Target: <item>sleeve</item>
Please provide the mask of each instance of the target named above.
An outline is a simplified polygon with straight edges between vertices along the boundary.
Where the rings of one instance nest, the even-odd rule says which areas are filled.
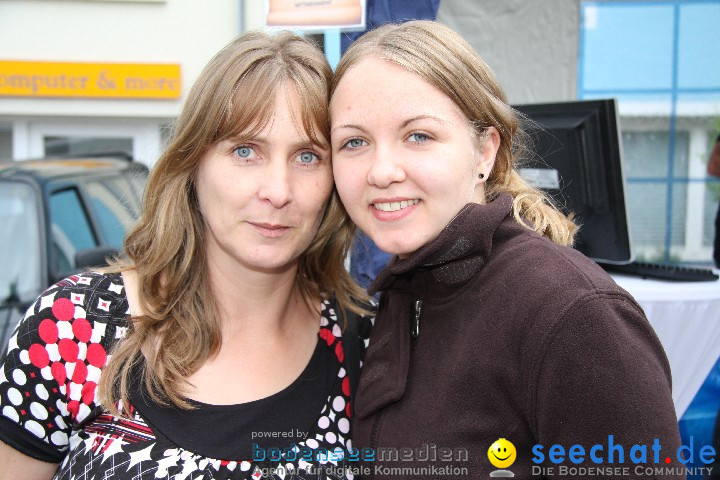
[[[549,460],[549,448],[555,444],[563,446],[564,454],[548,465],[607,467],[617,466],[628,467],[619,477],[616,470],[611,476],[599,478],[637,477],[636,468],[641,467],[643,478],[681,478],[677,467],[685,467],[677,459],[680,437],[671,391],[671,377],[669,364],[659,341],[639,306],[628,296],[616,291],[590,295],[575,302],[558,320],[540,343],[544,346],[539,352],[531,388],[531,411],[538,444],[544,446],[545,463]],[[581,445],[574,451],[583,453],[584,461],[579,464],[570,458],[569,449],[574,445]],[[591,448],[601,445],[593,451],[595,458],[591,458]]]
[[[111,277],[98,274],[84,274],[70,277],[47,289],[29,308],[12,335],[0,363],[0,440],[29,456],[44,461],[57,463],[62,460],[67,449],[72,426],[87,419],[98,407],[96,389],[102,367],[106,364],[109,341],[125,332],[117,317],[124,319],[127,308],[123,301],[121,282],[114,283]]]

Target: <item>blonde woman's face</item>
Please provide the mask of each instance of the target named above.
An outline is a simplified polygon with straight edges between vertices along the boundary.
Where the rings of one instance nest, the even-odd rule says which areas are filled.
[[[311,143],[302,128],[298,98],[294,88],[287,83],[278,93],[273,115],[263,130],[256,135],[222,141],[210,149],[200,162],[195,183],[196,191],[207,234],[207,252],[210,268],[242,268],[259,271],[280,271],[295,267],[300,256],[308,248],[317,232],[332,188],[332,177],[329,151]]]
[[[406,257],[436,237],[466,203],[482,203],[485,180],[478,177],[481,172],[487,177],[492,167],[496,148],[494,144],[496,132],[491,132],[484,148],[478,145],[465,116],[447,96],[418,76],[395,64],[378,58],[370,58],[362,61],[346,72],[336,89],[331,101],[331,137],[334,176],[339,195],[353,221],[384,251]]]

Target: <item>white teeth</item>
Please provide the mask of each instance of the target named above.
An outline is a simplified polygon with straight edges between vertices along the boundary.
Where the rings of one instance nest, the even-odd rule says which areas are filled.
[[[393,212],[416,204],[420,201],[417,199],[410,200],[397,202],[379,203],[375,203],[374,206],[377,209],[386,212]]]

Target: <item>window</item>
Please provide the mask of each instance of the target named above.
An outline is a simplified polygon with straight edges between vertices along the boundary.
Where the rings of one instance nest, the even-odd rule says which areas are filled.
[[[140,208],[138,201],[138,195],[134,193],[133,187],[127,177],[116,177],[86,183],[91,208],[96,219],[105,244],[118,249],[122,249],[125,233],[139,216]]]
[[[578,96],[585,99],[615,97],[619,101],[626,173],[631,233],[638,258],[646,260],[711,263],[711,247],[720,186],[717,179],[708,178],[705,171],[709,148],[717,133],[720,114],[720,60],[714,52],[708,53],[707,46],[720,44],[720,31],[715,23],[720,16],[720,3],[697,0],[679,1],[666,0],[649,2],[584,1],[581,5],[581,16]]]
[[[57,276],[69,272],[75,268],[75,255],[80,250],[93,248],[97,246],[87,214],[81,202],[79,192],[74,188],[54,192],[50,198],[49,208],[50,212],[50,233],[52,253],[50,257],[51,266],[50,270]]]
[[[45,156],[75,155],[82,155],[111,152],[116,153],[120,152],[125,153],[131,157],[133,153],[133,140],[130,138],[108,138],[86,137],[74,137],[46,136],[43,138],[44,146]]]
[[[16,300],[27,301],[35,297],[41,288],[41,266],[40,224],[36,197],[31,186],[23,183],[15,182],[1,182],[0,190],[0,243],[3,247],[0,252],[0,303]]]

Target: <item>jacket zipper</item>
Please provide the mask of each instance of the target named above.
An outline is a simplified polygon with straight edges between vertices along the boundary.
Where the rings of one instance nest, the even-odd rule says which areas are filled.
[[[414,302],[413,313],[412,311],[411,322],[410,335],[412,339],[416,339],[419,337],[420,325],[420,319],[422,311],[422,300],[417,298]],[[383,418],[385,413],[383,408],[377,416],[376,416],[371,433],[370,446],[373,452],[377,452],[378,437],[380,432]]]
[[[416,299],[414,303],[414,309],[413,314],[411,318],[411,323],[410,334],[412,339],[418,339],[420,332],[420,320],[422,309],[422,300]]]

